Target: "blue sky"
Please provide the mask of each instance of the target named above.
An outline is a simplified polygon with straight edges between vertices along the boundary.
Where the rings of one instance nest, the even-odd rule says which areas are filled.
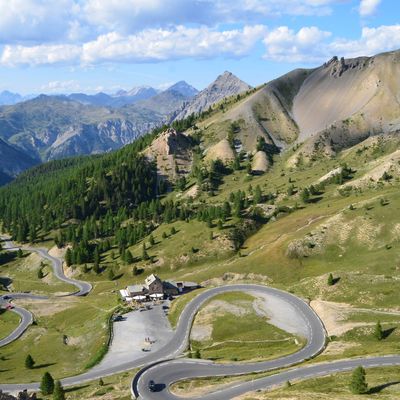
[[[272,79],[294,68],[317,66],[334,55],[349,57],[368,55],[400,48],[400,0],[0,0],[0,90],[6,89],[26,94],[30,93],[109,92],[141,85],[163,88],[179,80],[185,80],[201,90],[226,69],[253,85],[257,85]]]

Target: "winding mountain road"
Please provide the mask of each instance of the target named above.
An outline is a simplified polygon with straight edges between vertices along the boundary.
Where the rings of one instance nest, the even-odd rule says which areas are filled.
[[[65,296],[85,296],[90,292],[92,288],[91,284],[66,277],[63,270],[63,263],[61,259],[52,256],[48,253],[47,249],[41,248],[23,247],[23,249],[32,252],[36,252],[41,257],[51,262],[54,275],[60,280],[66,283],[76,286],[78,290]],[[12,342],[20,337],[33,322],[33,316],[29,311],[21,307],[13,306],[13,308],[9,310],[19,315],[20,319],[20,322],[17,328],[6,337],[0,340],[0,348]],[[33,300],[38,300],[49,299],[45,296],[39,296],[28,293],[12,293],[12,292],[0,297],[0,306],[4,306],[10,300],[23,298]],[[8,251],[17,250],[21,247],[15,246],[8,238],[2,237],[2,247]]]
[[[160,349],[128,362],[117,365],[98,366],[82,374],[60,380],[64,386],[72,386],[81,384],[92,380],[141,367],[144,367],[133,379],[131,387],[132,396],[145,400],[176,400],[181,398],[170,392],[170,384],[185,379],[212,376],[228,376],[275,370],[281,368],[294,366],[315,356],[324,350],[326,338],[324,326],[316,314],[307,303],[292,294],[273,288],[260,285],[242,284],[236,284],[209,289],[195,297],[183,310],[180,317],[173,337]],[[209,361],[179,358],[188,347],[190,332],[195,315],[204,304],[213,297],[219,294],[236,291],[254,291],[271,296],[277,297],[289,307],[296,310],[304,327],[307,344],[296,353],[277,359],[263,362],[249,363],[215,364]],[[270,376],[239,383],[234,383],[220,390],[198,397],[193,397],[194,400],[222,400],[231,399],[250,391],[269,388],[289,381],[327,375],[338,372],[347,371],[359,366],[370,367],[400,365],[400,356],[375,357],[344,360],[327,363],[293,367],[284,372],[280,372]],[[13,392],[25,389],[38,391],[39,383],[21,384],[0,384],[0,389],[6,392]],[[60,260],[53,263],[54,257],[49,256],[45,250],[31,249],[42,254],[54,264],[55,271],[61,267],[60,271],[62,275],[62,265]],[[80,289],[73,294],[82,296],[88,293],[89,287],[83,282],[73,282]],[[156,384],[156,392],[149,391],[149,383],[152,379]],[[32,297],[28,294],[16,294],[12,296]],[[27,321],[31,316],[25,315]],[[15,333],[20,335],[24,330]]]

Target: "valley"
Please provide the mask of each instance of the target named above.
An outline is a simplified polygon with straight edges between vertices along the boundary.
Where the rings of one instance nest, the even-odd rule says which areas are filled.
[[[21,291],[50,298],[39,300],[15,298],[12,303],[31,312],[35,321],[18,339],[2,348],[0,388],[15,391],[17,383],[35,390],[45,370],[68,386],[67,398],[130,399],[130,390],[146,399],[188,397],[192,398],[295,399],[359,398],[348,391],[349,373],[359,365],[366,366],[370,397],[394,400],[400,391],[395,377],[399,362],[400,309],[398,303],[400,230],[399,114],[397,84],[392,77],[398,75],[399,51],[373,57],[342,60],[335,58],[315,69],[295,71],[253,89],[240,81],[236,87],[227,73],[219,77],[218,90],[230,96],[213,97],[213,85],[193,96],[183,120],[177,115],[164,126],[128,139],[105,154],[50,161],[21,173],[14,181],[0,189],[0,216],[3,232],[25,251],[18,256],[2,245],[0,268],[3,298]],[[165,315],[175,332],[169,345],[96,374],[96,367],[108,350],[110,315],[132,311],[132,303],[122,301],[118,290],[140,284],[153,273],[163,280],[198,282],[203,288],[173,298]],[[250,289],[279,297],[301,309],[296,327],[306,327],[302,334],[276,322],[268,308],[271,300],[261,300]],[[7,336],[19,322],[9,310],[2,313],[1,338]],[[29,352],[38,363],[34,369],[26,369],[23,362]],[[148,388],[152,379],[162,386],[154,393]],[[74,291],[78,281],[81,296],[63,296]],[[96,113],[98,109],[80,105],[81,110]],[[162,93],[142,101],[149,103]],[[265,314],[253,305],[258,301]],[[61,101],[41,98],[37,102]],[[11,141],[23,138],[17,132]],[[75,111],[76,104],[64,99]],[[287,307],[281,313],[291,316]]]

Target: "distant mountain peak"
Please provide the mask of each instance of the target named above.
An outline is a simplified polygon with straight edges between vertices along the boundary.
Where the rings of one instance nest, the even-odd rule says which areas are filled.
[[[225,71],[224,73],[218,76],[214,82],[213,82],[206,88],[197,94],[177,115],[174,119],[177,120],[186,118],[192,114],[198,114],[224,98],[244,92],[252,88],[246,83],[229,71]]]
[[[193,97],[199,92],[198,90],[183,80],[181,80],[168,88],[167,91],[175,91],[179,93],[188,98]]]

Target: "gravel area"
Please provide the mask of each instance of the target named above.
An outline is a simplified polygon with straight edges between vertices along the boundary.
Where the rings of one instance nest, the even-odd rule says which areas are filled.
[[[307,326],[305,323],[304,319],[297,309],[286,301],[275,296],[270,295],[255,291],[251,291],[250,294],[257,298],[253,304],[255,310],[258,314],[269,318],[269,323],[287,332],[304,337],[307,337]]]
[[[114,322],[113,326],[114,330],[114,335],[113,340],[108,352],[99,365],[95,366],[93,370],[100,370],[125,363],[126,362],[133,361],[141,358],[150,353],[142,351],[143,347],[147,349],[151,352],[157,350],[165,345],[173,337],[173,332],[168,319],[162,306],[169,306],[168,302],[164,302],[163,305],[152,305],[150,310],[142,311],[134,311],[124,315],[124,321]],[[153,343],[150,344],[145,342],[145,338],[150,338]]]

